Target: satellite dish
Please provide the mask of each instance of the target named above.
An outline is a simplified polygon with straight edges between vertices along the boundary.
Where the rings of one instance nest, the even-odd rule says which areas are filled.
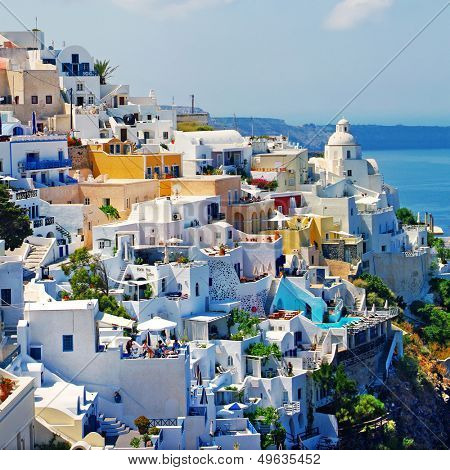
[[[134,125],[136,121],[136,119],[134,115],[132,114],[127,114],[123,116],[123,120],[126,125]]]

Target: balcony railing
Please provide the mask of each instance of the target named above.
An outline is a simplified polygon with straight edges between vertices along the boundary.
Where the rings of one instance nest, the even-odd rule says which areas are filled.
[[[78,71],[76,72],[64,70],[64,72],[63,72],[65,76],[76,77],[96,76],[98,76],[98,73],[95,71]]]
[[[16,345],[18,346],[10,353],[8,355],[4,360],[0,362],[0,369],[6,369],[19,354],[20,354],[21,350],[21,349],[20,345]]]
[[[43,220],[45,220],[45,226],[52,225],[54,224],[54,217],[47,217]]]
[[[24,190],[26,191],[21,191],[13,192],[12,197],[13,199],[18,200],[22,200],[37,197],[38,193],[38,191],[36,190]]]
[[[38,228],[43,226],[43,219],[35,219],[37,220],[33,220],[33,228]]]
[[[73,165],[71,159],[63,159],[61,160],[44,160],[33,162],[26,162],[24,166],[26,170],[37,170],[50,169],[70,167]]]

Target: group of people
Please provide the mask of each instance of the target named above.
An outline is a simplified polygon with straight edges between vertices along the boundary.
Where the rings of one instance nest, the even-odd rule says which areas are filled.
[[[176,337],[170,346],[165,342],[162,339],[158,340],[157,344],[154,349],[149,345],[147,339],[144,339],[141,345],[132,338],[130,338],[127,342],[125,346],[127,356],[133,358],[161,358],[177,356],[181,346]]]

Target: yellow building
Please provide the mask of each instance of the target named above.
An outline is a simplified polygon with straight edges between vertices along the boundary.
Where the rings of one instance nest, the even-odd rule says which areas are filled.
[[[134,153],[133,143],[128,141],[123,142],[115,138],[110,139],[96,139],[94,142],[87,145],[88,151],[88,156],[92,164],[92,170],[94,177],[101,175],[107,175],[111,178],[116,179],[157,179],[177,177],[182,176],[182,158],[181,154],[168,152],[145,154]]]

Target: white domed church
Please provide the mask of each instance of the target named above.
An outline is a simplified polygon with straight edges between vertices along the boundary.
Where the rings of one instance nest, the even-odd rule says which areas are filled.
[[[355,138],[350,132],[350,124],[348,120],[343,117],[336,125],[336,130],[330,137],[324,151],[324,159],[315,159],[315,164],[328,173],[338,177],[346,178],[358,185],[377,192],[382,192],[383,177],[379,172],[377,164],[375,160],[362,158],[362,151]],[[328,181],[336,178],[327,178]]]

